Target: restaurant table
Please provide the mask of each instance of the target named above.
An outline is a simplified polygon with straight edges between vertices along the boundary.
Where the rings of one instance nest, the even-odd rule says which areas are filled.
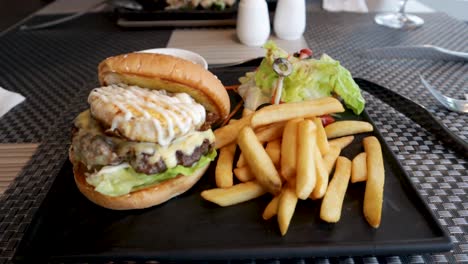
[[[25,102],[16,107],[0,119],[0,183],[6,179],[11,179],[15,169],[25,166],[0,198],[0,263],[9,262],[33,217],[66,159],[70,138],[70,125],[78,110],[76,106],[82,106],[91,87],[97,86],[97,64],[106,57],[117,54],[152,48],[172,46],[207,52],[194,38],[189,44],[170,39],[185,30],[204,40],[204,31],[219,32],[218,36],[233,35],[234,28],[184,29],[174,31],[170,28],[131,30],[120,28],[114,25],[113,15],[108,13],[87,14],[76,20],[55,28],[24,32],[13,29],[0,38],[0,86],[8,90],[19,92],[27,98]],[[456,96],[467,93],[468,67],[464,62],[434,60],[429,57],[425,59],[390,59],[364,58],[357,56],[364,48],[419,44],[432,44],[459,51],[468,51],[468,25],[441,13],[421,14],[425,21],[424,26],[413,30],[397,30],[381,27],[372,22],[375,14],[331,13],[310,9],[307,14],[307,27],[303,39],[293,44],[307,44],[316,54],[327,53],[351,71],[354,77],[364,78],[400,93],[425,106],[443,122],[450,130],[468,141],[468,116],[450,112],[441,107],[437,103],[418,81],[418,73],[424,75],[427,80],[450,96]],[[467,160],[444,145],[428,132],[394,109],[368,93],[362,92],[367,102],[366,109],[380,132],[443,227],[449,234],[454,246],[451,252],[402,256],[373,256],[283,260],[262,260],[268,263],[307,263],[311,262],[416,263],[430,262],[447,263],[468,262],[468,201],[467,197],[468,183]],[[213,60],[222,56],[231,46],[221,47],[214,45],[210,54]],[[31,23],[47,20],[56,16],[38,16],[32,18]],[[244,263],[255,263],[254,259]]]

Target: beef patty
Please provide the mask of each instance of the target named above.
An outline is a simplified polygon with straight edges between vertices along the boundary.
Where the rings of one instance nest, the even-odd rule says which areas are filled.
[[[155,162],[151,162],[149,157],[153,154],[149,154],[142,152],[137,152],[135,148],[131,147],[127,147],[123,152],[119,149],[122,143],[126,143],[121,139],[100,134],[86,133],[77,135],[76,132],[73,138],[72,150],[77,158],[88,167],[89,171],[100,170],[103,166],[112,165],[117,165],[124,162],[129,163],[133,168],[137,172],[148,174],[154,174],[162,172],[166,170],[167,166],[162,158]],[[212,151],[215,145],[211,143],[206,138],[201,145],[194,148],[192,153],[189,156],[178,149],[175,153],[177,161],[177,165],[190,166],[197,162],[202,156]]]

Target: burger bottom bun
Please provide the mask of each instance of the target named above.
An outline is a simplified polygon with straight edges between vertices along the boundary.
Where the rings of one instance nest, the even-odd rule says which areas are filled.
[[[163,203],[170,199],[183,193],[190,189],[202,176],[208,168],[209,164],[197,170],[191,175],[179,175],[172,179],[129,193],[130,194],[115,197],[104,195],[94,190],[94,187],[86,182],[85,169],[84,164],[78,163],[80,164],[74,164],[73,169],[75,182],[80,192],[91,201],[96,204],[109,209],[118,210],[143,209]]]

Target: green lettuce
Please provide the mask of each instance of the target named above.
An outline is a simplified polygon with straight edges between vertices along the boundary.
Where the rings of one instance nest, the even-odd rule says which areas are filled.
[[[127,167],[106,173],[97,173],[86,178],[88,183],[95,187],[95,191],[96,191],[109,196],[118,196],[127,194],[134,190],[136,190],[166,180],[171,179],[180,174],[186,175],[190,175],[195,171],[205,166],[215,159],[217,154],[214,149],[212,152],[206,155],[202,156],[200,160],[191,167],[185,167],[181,165],[178,165],[161,173],[151,175],[135,172],[132,167]]]
[[[294,102],[330,96],[336,94],[342,98],[346,106],[358,114],[362,112],[365,105],[365,101],[361,94],[360,89],[353,79],[350,72],[346,69],[337,61],[325,54],[322,55],[320,59],[307,59],[301,60],[293,56],[290,56],[287,52],[276,46],[275,42],[269,41],[263,46],[266,50],[266,54],[265,58],[257,69],[254,74],[250,73],[240,79],[241,83],[242,91],[246,96],[241,94],[244,98],[248,97],[246,91],[245,84],[253,84],[250,93],[255,93],[256,98],[260,98],[259,91],[261,91],[262,96],[272,97],[274,88],[278,79],[278,75],[274,72],[272,67],[273,61],[277,58],[287,58],[291,63],[293,67],[292,73],[284,79],[283,92],[281,98],[282,102]],[[259,105],[253,105],[251,103],[245,107],[254,109]],[[255,102],[260,100],[249,100]]]

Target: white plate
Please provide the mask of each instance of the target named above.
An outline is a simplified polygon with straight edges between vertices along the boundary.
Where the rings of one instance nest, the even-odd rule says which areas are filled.
[[[157,48],[155,49],[151,49],[139,51],[137,52],[142,53],[154,53],[170,55],[184,59],[191,61],[198,64],[202,66],[206,69],[208,68],[208,64],[206,60],[200,55],[194,52],[187,50],[175,48]]]

